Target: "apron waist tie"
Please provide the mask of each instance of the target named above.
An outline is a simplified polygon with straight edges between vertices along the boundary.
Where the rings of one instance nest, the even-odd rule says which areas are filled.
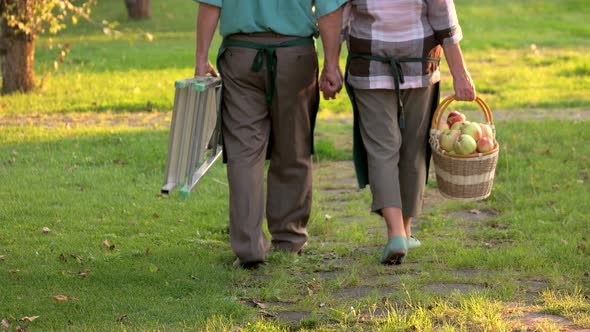
[[[359,58],[371,61],[378,61],[384,63],[389,63],[391,72],[394,81],[394,85],[397,97],[397,104],[399,112],[399,128],[405,128],[405,120],[403,104],[400,92],[400,85],[405,82],[401,63],[408,62],[431,62],[439,65],[440,59],[428,57],[420,58],[416,58],[404,57],[400,58],[392,57],[385,57],[361,54],[349,53],[349,59]]]
[[[308,37],[304,38],[298,38],[275,44],[265,44],[249,41],[234,39],[229,39],[225,38],[222,43],[221,49],[224,49],[229,46],[248,48],[258,50],[251,65],[251,71],[258,72],[261,70],[266,56],[268,83],[267,90],[265,96],[266,102],[269,107],[271,106],[274,94],[277,65],[276,49],[279,48],[307,45],[315,43],[312,37]]]

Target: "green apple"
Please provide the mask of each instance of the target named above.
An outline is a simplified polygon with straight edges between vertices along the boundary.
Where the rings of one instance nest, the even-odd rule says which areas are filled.
[[[476,151],[477,145],[477,143],[474,138],[469,135],[463,134],[455,141],[454,148],[454,149],[457,154],[464,155],[468,155]]]
[[[439,141],[440,139],[440,145],[443,150],[449,152],[453,150],[454,146],[455,143],[460,136],[461,134],[459,131],[455,130],[448,130],[441,135]]]
[[[475,141],[478,141],[482,136],[482,130],[479,124],[475,122],[470,122],[470,123],[462,127],[461,130],[462,134],[465,134],[470,136],[474,138]]]

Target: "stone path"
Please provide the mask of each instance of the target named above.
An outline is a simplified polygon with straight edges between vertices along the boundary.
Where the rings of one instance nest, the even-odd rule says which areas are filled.
[[[367,228],[366,237],[374,236],[378,238],[384,235],[385,229],[378,217],[349,215],[345,207],[353,200],[364,204],[363,195],[357,188],[352,161],[316,163],[315,176],[316,196],[320,196],[314,208],[329,212],[330,220],[336,226],[353,222],[362,222]],[[402,287],[404,278],[420,277],[424,272],[422,259],[416,258],[408,262],[384,272],[363,271],[361,280],[354,286],[346,286],[337,289],[331,294],[332,302],[320,303],[317,310],[321,312],[339,304],[378,298],[382,301],[369,312],[356,312],[356,320],[386,319],[388,313],[386,305],[398,301],[391,294],[404,292]],[[516,280],[518,288],[530,297],[531,301],[518,303],[508,302],[502,303],[504,319],[510,322],[514,331],[545,331],[547,326],[551,326],[561,331],[590,331],[576,325],[567,318],[542,312],[540,307],[534,303],[539,294],[551,285],[543,281],[531,280]],[[302,280],[306,280],[310,297],[327,282],[346,278],[348,269],[364,257],[371,257],[379,254],[381,249],[372,245],[367,247],[360,246],[354,249],[356,253],[343,257],[333,253],[321,254],[314,252],[305,255],[321,256],[325,268],[302,276]],[[481,282],[490,271],[483,271],[475,269],[450,269],[443,272],[457,280],[465,280],[452,282],[430,282],[419,289],[444,298],[455,293],[464,294],[485,292],[488,286],[486,282]],[[242,302],[258,309],[263,317],[281,320],[296,328],[304,321],[311,317],[312,312],[299,309],[298,301],[262,303],[252,299]],[[467,228],[482,222],[490,222],[499,212],[482,209],[460,210],[449,213],[449,217],[463,220]],[[435,189],[429,188],[426,193],[424,215],[436,208],[446,200]],[[253,278],[268,278],[264,271],[259,274],[254,273]],[[324,239],[314,233],[315,241],[329,241],[329,236]],[[371,263],[373,267],[380,265],[375,262]],[[415,226],[421,227],[418,219]],[[301,272],[291,271],[296,275]]]
[[[84,127],[116,127],[120,126],[131,127],[142,127],[165,128],[170,125],[171,117],[171,112],[102,112],[100,113],[88,112],[82,113],[69,113],[65,114],[55,113],[35,113],[23,115],[15,114],[0,114],[0,126],[38,126],[50,128],[69,127],[67,128]],[[557,111],[547,110],[533,110],[503,111],[497,110],[493,112],[495,122],[508,119],[529,120],[538,120],[552,118],[578,119],[583,120],[590,118],[590,110],[566,110]]]

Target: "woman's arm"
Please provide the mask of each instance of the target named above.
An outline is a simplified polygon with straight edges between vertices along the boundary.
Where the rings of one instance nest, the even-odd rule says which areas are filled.
[[[444,53],[453,79],[453,84],[456,100],[465,101],[473,101],[476,97],[476,90],[470,74],[467,69],[459,43],[443,46]]]

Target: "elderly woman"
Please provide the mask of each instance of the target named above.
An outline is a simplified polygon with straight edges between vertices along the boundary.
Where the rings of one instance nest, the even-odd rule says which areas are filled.
[[[387,229],[387,242],[380,261],[384,264],[400,264],[410,248],[420,247],[420,242],[411,235],[412,219],[421,213],[429,159],[428,131],[432,113],[438,104],[440,75],[439,61],[444,52],[452,76],[456,100],[471,101],[476,97],[475,87],[465,64],[459,43],[462,35],[453,0],[401,0],[389,1],[367,0],[350,0],[345,13],[348,20],[346,37],[349,51],[346,73],[346,88],[353,105],[355,121],[354,130],[354,159],[360,188],[370,184],[373,201],[371,210],[383,216]]]

